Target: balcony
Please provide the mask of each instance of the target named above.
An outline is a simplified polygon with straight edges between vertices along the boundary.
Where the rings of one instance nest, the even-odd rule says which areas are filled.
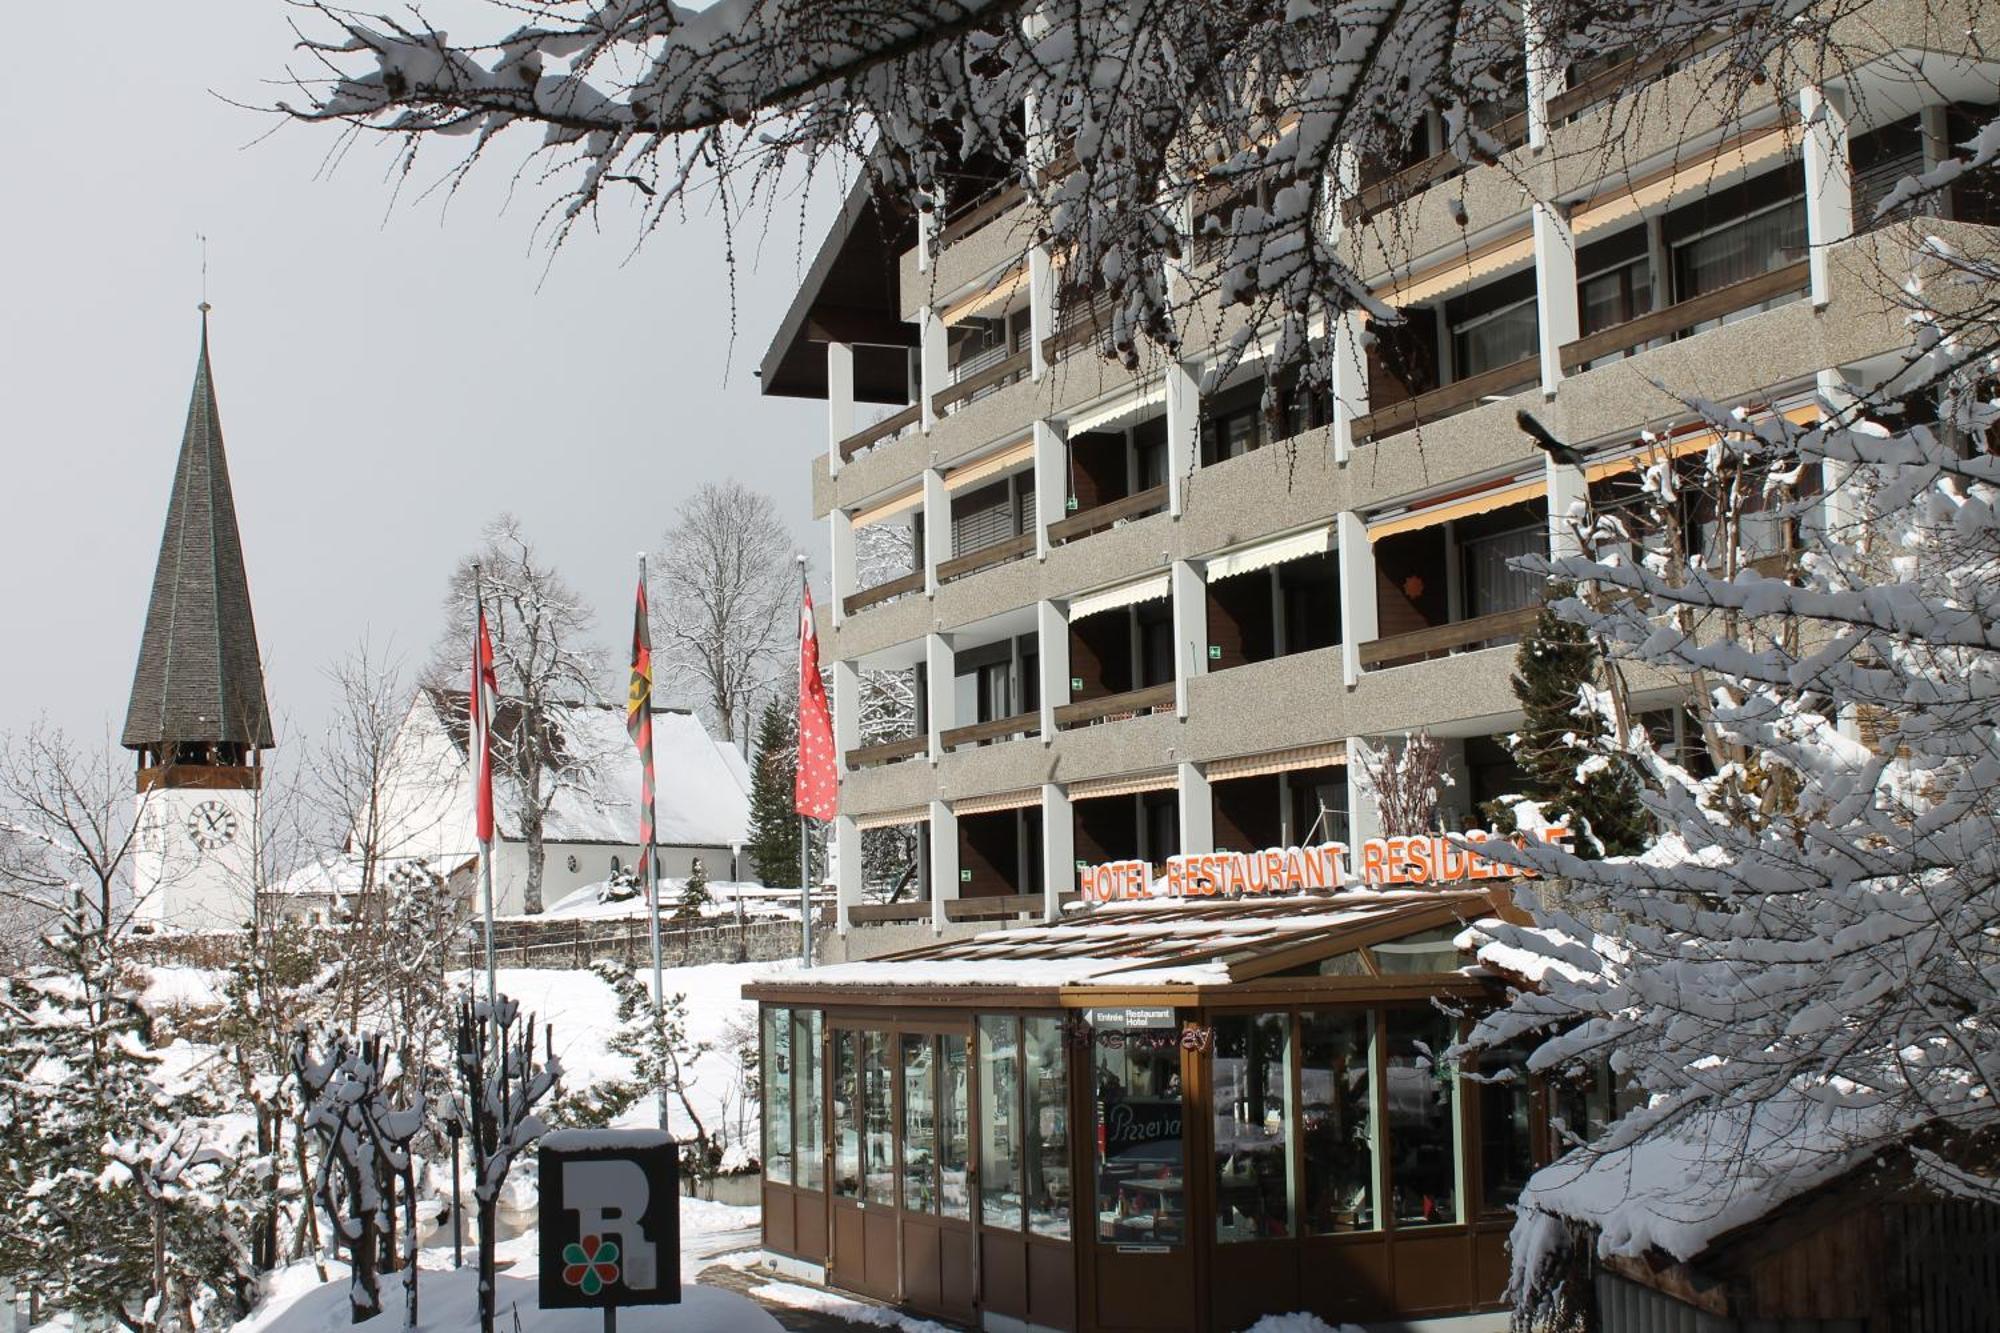
[[[1054,710],[1058,729],[1115,721],[1171,710],[1175,705],[1176,685],[1169,681],[1161,684],[1092,698],[1060,706]]]
[[[1026,377],[1031,372],[1032,352],[1023,348],[1013,354],[978,369],[932,395],[933,412],[940,417],[947,415],[951,409]]]
[[[1529,629],[1540,614],[1540,606],[1529,606],[1379,638],[1362,644],[1357,651],[1363,669],[1404,664],[1459,651],[1480,649],[1518,637]]]
[[[838,447],[842,461],[851,461],[865,449],[907,433],[919,425],[921,417],[921,405],[913,403],[888,417],[858,431],[842,440]]]
[[[846,751],[844,758],[849,769],[859,769],[883,765],[928,754],[929,745],[927,736],[917,736],[909,738],[879,742]]]
[[[1404,431],[1428,421],[1434,421],[1477,406],[1491,398],[1508,396],[1537,383],[1540,376],[1539,357],[1530,356],[1435,389],[1428,390],[1355,419],[1352,430],[1356,441],[1371,440]]]
[[[843,597],[843,612],[850,616],[868,607],[888,602],[898,597],[925,590],[925,575],[923,570],[919,569],[899,577]]]
[[[949,729],[940,733],[940,745],[947,750],[1034,734],[1040,727],[1040,710],[1035,710]]]
[[[1564,374],[1572,373],[1601,358],[1642,347],[1655,340],[1674,338],[1699,325],[1715,321],[1762,304],[1806,291],[1809,281],[1808,262],[1803,260],[1712,290],[1694,298],[1605,328],[1561,347],[1560,356]]]
[[[1078,512],[1048,526],[1048,535],[1051,545],[1057,545],[1108,529],[1120,523],[1162,511],[1167,507],[1169,496],[1167,484],[1162,483],[1131,495]]]

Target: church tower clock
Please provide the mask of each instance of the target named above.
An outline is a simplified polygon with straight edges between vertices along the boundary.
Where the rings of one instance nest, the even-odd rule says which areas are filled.
[[[134,859],[137,920],[178,929],[240,929],[252,919],[257,881],[262,755],[274,742],[211,370],[205,303],[200,352],[121,743],[137,755],[138,848]]]

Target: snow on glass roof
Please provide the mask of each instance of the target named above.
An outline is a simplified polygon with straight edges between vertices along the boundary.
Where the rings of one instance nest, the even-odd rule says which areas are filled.
[[[1009,987],[1029,989],[1100,985],[1216,986],[1284,968],[1296,951],[1323,957],[1490,915],[1497,905],[1484,891],[1360,890],[1231,900],[1146,899],[1095,904],[1048,925],[1001,929],[864,962],[831,965],[781,978],[786,984],[843,987],[922,986]]]

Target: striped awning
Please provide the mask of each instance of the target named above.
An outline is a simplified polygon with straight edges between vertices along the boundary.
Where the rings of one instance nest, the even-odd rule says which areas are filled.
[[[944,478],[945,488],[950,491],[961,490],[999,474],[1019,464],[1032,462],[1034,458],[1034,442],[1031,436],[984,457],[953,469]]]
[[[1072,800],[1114,797],[1175,788],[1178,784],[1175,770],[1165,770],[1157,773],[1085,780],[1070,784],[1067,796]]]
[[[1000,812],[1041,805],[1041,787],[1029,788],[974,797],[962,798],[951,803],[954,815],[970,815]]]
[[[1800,139],[1797,127],[1789,125],[1742,134],[1718,146],[1714,152],[1694,162],[1674,164],[1615,187],[1578,205],[1571,214],[1571,235],[1578,238],[1612,224],[1638,216],[1644,209],[1668,202],[1684,194],[1711,189],[1721,180],[1758,164],[1776,160],[1795,149]]]
[[[1244,547],[1209,558],[1205,563],[1205,575],[1209,583],[1298,559],[1326,553],[1333,546],[1333,528],[1329,525]]]
[[[1387,536],[1434,526],[1443,522],[1489,512],[1515,504],[1547,498],[1546,478],[1538,474],[1531,480],[1523,480],[1491,487],[1472,494],[1437,501],[1370,525],[1368,531],[1371,542]]]
[[[1024,295],[1028,289],[1028,271],[1025,262],[1019,262],[979,286],[968,295],[939,312],[940,322],[950,327],[970,317],[996,314],[1005,310],[1017,296]]]
[[[858,528],[882,521],[920,507],[923,501],[923,492],[921,486],[910,491],[879,502],[852,514],[850,520],[852,526]]]
[[[1402,277],[1374,293],[1387,303],[1402,306],[1430,300],[1463,287],[1506,268],[1533,259],[1534,243],[1531,229],[1525,229],[1479,247],[1468,254],[1456,256],[1445,262]]]
[[[1345,742],[1331,741],[1256,755],[1235,757],[1211,762],[1205,765],[1206,776],[1211,782],[1260,776],[1304,769],[1343,765],[1347,762]]]
[[[1702,429],[1686,435],[1658,440],[1618,457],[1586,464],[1583,470],[1588,481],[1595,481],[1633,471],[1661,460],[1663,456],[1677,458],[1707,451],[1715,442],[1718,436],[1712,430]],[[1780,414],[1787,420],[1799,426],[1811,426],[1820,419],[1820,409],[1817,405],[1807,404],[1787,409]]]
[[[1088,616],[1148,601],[1163,599],[1170,595],[1170,573],[1163,571],[1138,580],[1111,588],[1070,598],[1068,618],[1071,624]]]
[[[927,822],[929,815],[928,804],[882,811],[855,817],[856,828],[863,830],[890,827]]]

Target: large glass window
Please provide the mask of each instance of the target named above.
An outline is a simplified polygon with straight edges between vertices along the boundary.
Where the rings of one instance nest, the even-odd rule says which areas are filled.
[[[1096,1185],[1097,1235],[1106,1242],[1148,1245],[1180,1245],[1185,1239],[1185,1192],[1179,1033],[1171,1009],[1097,1012],[1093,1062],[1096,1144]]]
[[[791,1012],[790,1051],[794,1073],[791,1099],[793,1120],[794,1182],[798,1188],[817,1191],[824,1188],[824,1106],[821,1081],[822,1014],[818,1009],[796,1009]]]
[[[903,1089],[902,1160],[902,1207],[908,1211],[936,1213],[938,1204],[935,1174],[936,1160],[936,1073],[933,1037],[921,1034],[905,1034],[900,1038]]]
[[[864,1093],[864,1181],[863,1196],[867,1202],[885,1204],[893,1203],[896,1166],[894,1159],[893,1094],[888,1033],[871,1031],[862,1033]]]
[[[1431,1009],[1390,1009],[1386,1016],[1385,1102],[1390,1160],[1390,1203],[1399,1228],[1458,1222],[1458,1141],[1455,1099],[1455,1072],[1442,1058],[1454,1039],[1450,1018]]]
[[[970,1202],[968,1192],[970,1147],[967,1042],[963,1036],[947,1035],[939,1038],[940,1066],[940,1094],[937,1139],[939,1164],[938,1184],[941,1215],[961,1219],[968,1219]]]
[[[1366,1011],[1319,1011],[1300,1015],[1300,1131],[1304,1160],[1304,1230],[1313,1235],[1371,1229],[1378,1225],[1374,1205],[1376,1172],[1371,1090],[1372,1014]]]
[[[979,1165],[981,1220],[988,1226],[1018,1230],[1022,1224],[1021,1197],[1021,1147],[1018,1022],[1014,1017],[985,1015],[977,1020],[981,1122]]]
[[[1473,318],[1453,329],[1453,359],[1456,379],[1465,379],[1489,370],[1511,365],[1537,355],[1538,323],[1536,303],[1532,298],[1493,312]]]
[[[1719,226],[1673,247],[1672,259],[1676,300],[1686,301],[1722,287],[1782,268],[1804,257],[1806,250],[1804,198],[1795,198]],[[1766,307],[1758,306],[1728,318],[1736,318]]]
[[[1068,1112],[1066,1065],[1060,1018],[1031,1017],[1024,1019],[1026,1120],[1024,1136],[1024,1175],[1029,1229],[1037,1234],[1066,1239],[1071,1235],[1071,1196],[1067,1122]]]
[[[1488,1049],[1480,1064],[1485,1080],[1478,1088],[1480,1115],[1481,1207],[1488,1211],[1499,1211],[1516,1203],[1534,1167],[1532,1139],[1532,1097],[1527,1065],[1530,1049],[1525,1045]]]
[[[766,1007],[762,1015],[762,1053],[761,1084],[763,1095],[763,1165],[765,1179],[773,1183],[786,1184],[792,1181],[792,1145],[791,1080],[793,1075],[790,1051],[791,1013],[789,1009]]]
[[[1221,1016],[1214,1021],[1213,1069],[1216,1236],[1222,1242],[1289,1237],[1295,1230],[1291,1192],[1293,1139],[1288,1103],[1291,1049],[1288,1013]]]
[[[850,1031],[835,1031],[833,1043],[833,1077],[832,1100],[833,1130],[833,1190],[840,1198],[861,1198],[861,1120],[858,1034]]]
[[[1540,575],[1516,568],[1513,562],[1520,557],[1546,555],[1549,532],[1545,523],[1463,540],[1461,547],[1465,575],[1466,613],[1469,619],[1535,605],[1540,600],[1544,582]]]

